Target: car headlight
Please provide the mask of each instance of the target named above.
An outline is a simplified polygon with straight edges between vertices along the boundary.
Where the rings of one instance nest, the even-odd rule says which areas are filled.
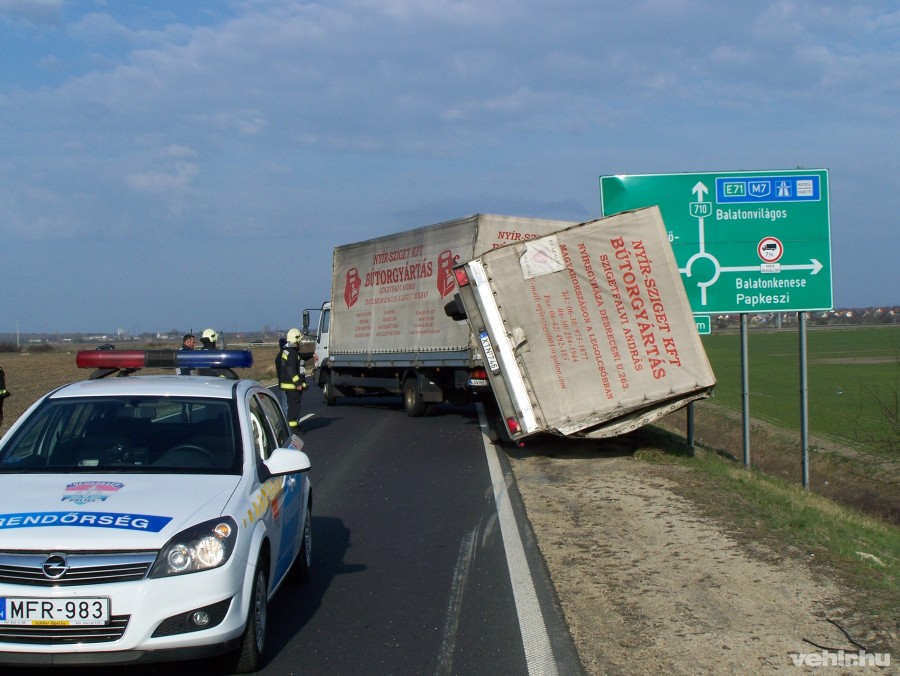
[[[191,573],[216,568],[227,562],[233,552],[237,536],[237,525],[231,517],[223,517],[202,523],[185,530],[173,537],[161,550],[149,574],[149,578],[156,578]]]

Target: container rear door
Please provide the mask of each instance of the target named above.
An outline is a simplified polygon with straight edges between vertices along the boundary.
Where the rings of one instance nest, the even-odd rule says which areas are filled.
[[[482,261],[476,258],[462,266],[469,283],[460,285],[459,292],[466,311],[467,321],[481,349],[483,360],[499,410],[509,436],[513,440],[542,430],[527,390],[528,386],[514,351],[514,347],[507,338],[503,319]]]

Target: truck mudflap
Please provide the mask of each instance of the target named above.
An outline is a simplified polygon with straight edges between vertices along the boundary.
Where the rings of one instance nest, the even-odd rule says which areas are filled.
[[[623,434],[662,417],[710,393],[716,381],[699,337],[659,209],[652,207],[580,224],[545,236],[490,251],[455,268],[467,321],[479,345],[500,412],[512,440],[540,432],[591,438],[603,438]]]

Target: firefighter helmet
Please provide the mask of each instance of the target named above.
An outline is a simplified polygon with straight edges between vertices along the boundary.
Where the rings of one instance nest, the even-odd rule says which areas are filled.
[[[207,342],[216,343],[218,338],[218,333],[213,329],[209,328],[204,330],[201,336],[201,339]]]
[[[301,332],[297,328],[293,328],[288,331],[286,335],[286,339],[289,344],[296,344],[300,342],[302,338]]]

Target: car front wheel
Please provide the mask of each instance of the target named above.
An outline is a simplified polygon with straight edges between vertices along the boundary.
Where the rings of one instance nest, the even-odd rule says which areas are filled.
[[[294,570],[294,574],[296,581],[302,584],[307,582],[311,579],[312,559],[312,539],[311,516],[310,509],[307,508],[304,522],[301,533],[301,549],[296,559]]]
[[[254,578],[251,602],[249,608],[245,631],[237,655],[236,665],[234,671],[238,673],[252,673],[259,670],[264,652],[266,635],[268,592],[268,584],[265,560],[259,560]]]

